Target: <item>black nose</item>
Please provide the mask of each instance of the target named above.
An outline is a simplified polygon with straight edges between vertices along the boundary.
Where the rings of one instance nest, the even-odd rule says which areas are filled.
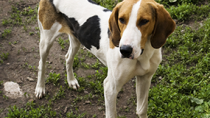
[[[130,57],[133,50],[133,48],[129,45],[123,45],[120,47],[120,51],[123,56],[123,57],[128,58]]]

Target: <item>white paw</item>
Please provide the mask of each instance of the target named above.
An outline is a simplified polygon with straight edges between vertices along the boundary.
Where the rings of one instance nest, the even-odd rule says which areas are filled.
[[[80,87],[78,83],[77,79],[73,79],[75,80],[70,80],[68,81],[69,87],[70,87],[76,90]]]
[[[37,87],[36,86],[35,93],[36,97],[40,99],[41,98],[45,95],[45,87],[39,87],[41,86]]]

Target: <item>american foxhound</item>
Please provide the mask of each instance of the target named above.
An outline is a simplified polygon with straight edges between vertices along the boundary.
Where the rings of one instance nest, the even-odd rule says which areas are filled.
[[[111,11],[96,4],[90,0],[41,0],[39,5],[38,16],[38,21],[41,37],[39,46],[40,52],[40,59],[39,64],[38,79],[35,91],[36,97],[41,98],[45,93],[45,81],[44,76],[46,59],[54,40],[58,35],[64,33],[68,34],[70,42],[69,50],[65,56],[66,60],[67,77],[68,85],[76,90],[79,86],[78,81],[74,76],[72,66],[75,54],[76,54],[81,44],[83,45],[99,59],[102,63],[108,67],[108,75],[104,81],[104,91],[106,111],[106,118],[117,118],[116,107],[116,98],[118,93],[126,82],[135,76],[136,80],[137,106],[137,113],[140,118],[147,118],[148,94],[152,77],[159,65],[162,59],[161,48],[164,44],[167,38],[175,29],[175,23],[169,14],[164,8],[164,7],[153,0],[125,0],[117,4],[111,13]]]

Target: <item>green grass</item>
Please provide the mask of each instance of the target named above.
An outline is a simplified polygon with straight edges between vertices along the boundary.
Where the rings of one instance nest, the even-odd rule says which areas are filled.
[[[210,17],[208,17],[204,23],[202,27],[200,27],[196,30],[189,27],[178,26],[175,32],[169,37],[165,46],[164,47],[164,52],[168,55],[164,55],[165,59],[159,67],[153,79],[155,79],[161,76],[163,78],[161,82],[150,90],[149,101],[149,110],[148,112],[150,117],[208,117],[210,113],[209,107],[210,91],[210,85],[208,84],[210,81],[210,68],[209,64],[210,60],[210,42],[209,38],[210,32],[209,33],[210,27]]]
[[[2,63],[6,60],[8,59],[9,53],[8,52],[6,53],[0,53],[0,63]]]
[[[41,118],[54,117],[56,116],[56,112],[52,110],[50,105],[45,106],[43,105],[39,107],[35,108],[35,106],[36,104],[32,102],[29,102],[27,103],[25,108],[19,108],[15,106],[10,107],[9,112],[5,118]]]
[[[1,36],[2,38],[6,38],[10,33],[11,35],[11,29],[4,29],[4,30]]]
[[[53,73],[49,73],[49,77],[47,78],[46,83],[53,83],[54,86],[55,84],[55,86],[60,84],[58,83],[60,82],[58,82],[60,78],[60,74]]]

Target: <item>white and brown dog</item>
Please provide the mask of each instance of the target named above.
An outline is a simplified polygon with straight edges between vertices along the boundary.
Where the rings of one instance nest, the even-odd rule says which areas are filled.
[[[111,11],[96,4],[90,0],[41,0],[39,5],[38,16],[38,21],[41,37],[39,46],[40,52],[38,79],[35,91],[36,97],[41,98],[45,93],[45,81],[44,76],[46,59],[54,40],[58,35],[64,33],[68,34],[70,42],[70,46],[66,56],[67,80],[70,87],[77,89],[79,86],[78,82],[74,76],[72,66],[75,54],[76,54],[81,44],[85,46],[91,52],[105,65],[108,67],[108,75],[104,81],[104,91],[106,111],[106,118],[117,118],[116,107],[116,98],[123,85],[128,81],[135,76],[136,80],[137,106],[137,113],[140,118],[147,118],[148,94],[152,77],[159,65],[162,59],[161,48],[164,44],[167,38],[175,29],[175,23],[169,14],[164,8],[164,7],[153,0],[125,0],[117,4],[111,13]]]

